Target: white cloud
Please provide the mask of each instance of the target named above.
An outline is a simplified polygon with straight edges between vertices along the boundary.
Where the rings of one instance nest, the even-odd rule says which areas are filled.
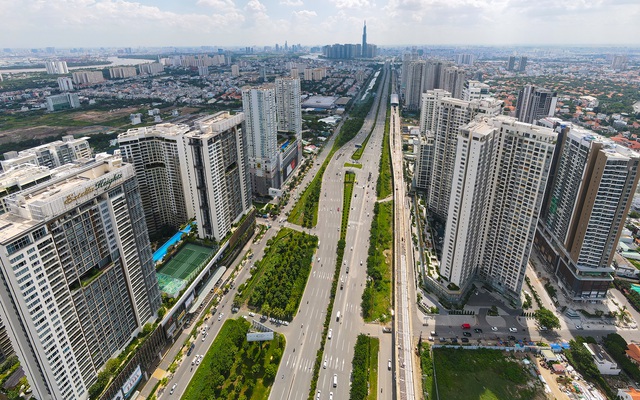
[[[301,0],[282,0],[278,3],[281,5],[288,6],[300,6],[304,5],[303,1]]]
[[[368,0],[331,0],[335,5],[336,8],[341,9],[353,9],[358,8],[371,7],[372,3]]]
[[[294,11],[293,13],[294,17],[301,19],[307,19],[318,16],[316,15],[318,14],[314,11],[306,10],[302,10],[298,11]]]

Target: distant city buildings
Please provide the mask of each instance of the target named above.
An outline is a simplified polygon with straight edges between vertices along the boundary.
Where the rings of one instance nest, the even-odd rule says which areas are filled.
[[[66,61],[45,61],[45,67],[48,75],[49,74],[65,74],[69,73],[68,67]]]
[[[514,71],[515,68],[516,58],[515,56],[510,56],[508,60],[507,69],[507,71]]]
[[[404,81],[404,100],[405,107],[409,110],[420,110],[420,101],[422,94],[429,90],[438,89],[442,89],[450,92],[452,97],[461,98],[466,79],[466,75],[465,71],[459,68],[438,60],[414,60],[408,58],[403,66],[403,70],[407,75]]]
[[[62,93],[64,94],[54,95],[46,97],[46,104],[47,110],[51,112],[56,111],[73,108],[80,108],[80,102],[78,94],[74,93]]]
[[[614,55],[612,59],[611,66],[611,68],[615,71],[622,71],[626,69],[628,64],[628,59],[626,55]]]
[[[73,83],[77,85],[89,85],[99,83],[105,80],[101,71],[79,71],[77,72],[73,72],[72,75]]]
[[[122,79],[137,76],[137,71],[135,67],[116,67],[114,68],[110,68],[109,70],[110,78],[113,79]]]
[[[161,63],[157,62],[153,63],[148,63],[139,65],[140,73],[140,74],[155,75],[164,72],[164,67]]]
[[[476,56],[472,54],[457,54],[455,57],[455,61],[457,65],[459,65],[470,66],[474,64]]]
[[[323,46],[322,52],[325,57],[329,59],[342,59],[365,58],[375,58],[378,54],[378,50],[376,45],[367,42],[366,20],[363,25],[362,44],[336,44]]]
[[[612,261],[639,178],[638,169],[640,154],[617,143],[586,130],[560,126],[556,149],[556,154],[545,196],[536,239],[536,243],[544,260],[548,262],[565,294],[576,301],[603,301],[613,278]]]
[[[69,175],[28,188],[5,199],[9,210],[0,217],[3,228],[0,234],[0,314],[36,399],[89,399],[88,389],[96,382],[98,374],[110,358],[120,353],[145,324],[154,320],[161,300],[134,169],[115,156],[79,166]]]
[[[545,117],[554,115],[557,102],[557,93],[545,88],[536,87],[532,85],[526,85],[519,93],[515,112],[516,118],[522,122],[529,123],[534,123],[538,120]]]
[[[58,80],[57,81],[60,91],[73,91],[74,89],[73,82],[72,78],[66,77],[60,77],[56,79]]]
[[[523,56],[521,58],[520,56],[519,67],[519,72],[524,72],[526,71],[527,61],[528,61],[527,57]]]

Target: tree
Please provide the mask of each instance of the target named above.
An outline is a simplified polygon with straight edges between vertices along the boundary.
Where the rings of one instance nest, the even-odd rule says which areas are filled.
[[[558,317],[550,310],[545,308],[540,308],[542,309],[536,310],[534,315],[538,324],[552,330],[560,328],[560,322]]]

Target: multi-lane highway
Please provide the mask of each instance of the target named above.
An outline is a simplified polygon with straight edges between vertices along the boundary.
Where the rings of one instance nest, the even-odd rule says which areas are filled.
[[[364,324],[360,305],[366,281],[366,264],[369,247],[369,237],[376,195],[375,187],[378,175],[379,159],[388,102],[389,70],[385,68],[381,78],[379,93],[363,127],[357,136],[340,151],[327,170],[320,205],[324,207],[323,200],[332,198],[336,201],[342,202],[343,190],[342,178],[346,170],[354,171],[356,180],[353,191],[347,229],[345,253],[340,273],[340,281],[336,295],[330,325],[331,338],[326,341],[323,357],[323,367],[320,371],[317,388],[321,398],[328,399],[331,392],[336,399],[345,399],[349,396],[352,361],[355,343],[360,333],[378,334],[382,331],[377,327],[368,326]],[[360,160],[362,168],[344,168],[344,162],[353,162],[350,157],[355,150],[355,144],[363,143],[373,124],[375,122],[371,136]],[[337,178],[338,187],[333,188],[331,183]],[[325,191],[324,186],[326,181],[330,182]],[[387,369],[379,369],[381,373]]]
[[[350,158],[355,148],[355,143],[362,143],[375,123],[376,109],[380,101],[382,106],[374,132],[361,159],[363,168],[349,168],[356,173],[357,182],[353,195],[346,241],[347,245],[340,276],[343,281],[343,290],[338,285],[331,321],[331,339],[327,340],[322,362],[326,361],[326,368],[321,369],[317,386],[322,398],[328,398],[332,391],[335,399],[348,398],[351,360],[357,334],[362,331],[363,324],[360,309],[360,301],[366,278],[366,261],[368,236],[375,197],[375,179],[378,169],[378,156],[384,124],[386,105],[386,93],[377,97],[358,135],[336,153],[328,164],[323,177],[319,206],[318,225],[312,229],[304,229],[319,237],[319,248],[313,262],[312,272],[307,284],[299,312],[291,323],[287,338],[287,345],[270,398],[275,399],[304,399],[308,397],[316,354],[320,346],[320,340],[328,304],[333,276],[336,266],[336,249],[340,234],[343,197],[343,180],[346,169],[343,164],[354,161]],[[382,79],[380,92],[386,90],[386,71],[377,79]],[[333,375],[337,375],[337,386],[333,387]],[[366,179],[371,171],[372,175],[371,183]],[[326,148],[330,150],[332,143],[327,143]],[[338,310],[342,316],[337,320]]]

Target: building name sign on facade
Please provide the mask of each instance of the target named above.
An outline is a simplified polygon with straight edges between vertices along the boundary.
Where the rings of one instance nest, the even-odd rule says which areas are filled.
[[[93,193],[97,190],[101,189],[103,191],[109,190],[112,185],[123,177],[122,173],[119,172],[110,177],[106,177],[98,181],[92,186],[88,186],[83,190],[77,193],[73,193],[66,196],[64,200],[64,205],[67,205],[76,201]]]

